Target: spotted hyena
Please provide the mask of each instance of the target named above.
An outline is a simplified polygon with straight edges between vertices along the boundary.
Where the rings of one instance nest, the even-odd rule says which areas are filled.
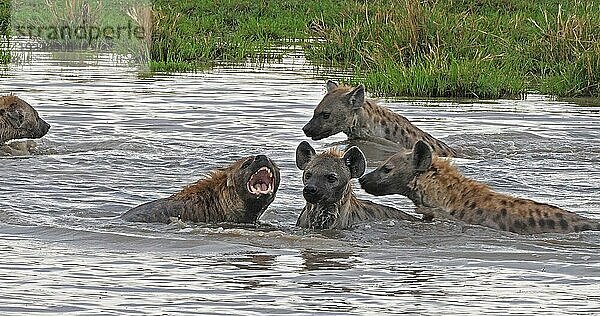
[[[156,200],[136,207],[123,214],[122,218],[129,221],[144,222],[158,222],[169,223],[174,217],[184,221],[215,223],[225,222],[240,223],[254,223],[274,199],[280,182],[280,174],[279,169],[265,154],[242,158],[226,168],[219,169],[211,173],[209,177],[202,179],[167,198]]]
[[[512,197],[493,191],[487,186],[465,177],[447,160],[436,157],[426,143],[419,141],[415,145],[413,150],[398,153],[391,157],[378,168],[360,179],[361,186],[369,193],[376,195],[401,194],[412,200],[417,207],[417,211],[427,217],[443,217],[460,220],[470,224],[480,225],[521,234],[529,234],[549,232],[570,232],[588,230],[600,230],[600,222],[586,218],[560,208],[526,199]]]
[[[16,96],[12,95],[0,97],[0,145],[10,140],[16,139],[37,138],[41,138],[48,132],[50,125],[39,117],[38,113],[33,107],[23,100]]]
[[[350,181],[353,178],[358,178],[365,172],[366,162],[363,153],[356,147],[352,147],[344,153],[334,150],[328,150],[318,155],[308,142],[303,141],[298,147],[296,153],[296,163],[298,168],[303,170],[303,181],[304,185],[303,194],[306,204],[297,221],[297,226],[305,228],[330,229],[340,229],[347,228],[358,222],[380,219],[393,219],[416,220],[418,219],[399,210],[358,199],[354,195]]]
[[[429,144],[439,156],[458,156],[457,152],[446,144],[415,126],[406,118],[386,108],[376,104],[373,100],[365,99],[365,89],[362,84],[355,88],[340,85],[330,80],[326,83],[327,93],[316,108],[313,117],[303,128],[304,134],[314,140],[319,140],[341,132],[345,133],[349,139],[368,139],[372,140],[383,139],[393,142],[404,148],[411,149],[416,142],[421,140]]]

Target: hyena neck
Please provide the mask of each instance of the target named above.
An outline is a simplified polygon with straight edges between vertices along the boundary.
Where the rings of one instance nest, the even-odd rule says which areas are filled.
[[[411,149],[417,141],[421,140],[427,143],[438,156],[458,156],[457,152],[446,144],[420,129],[414,125],[406,118],[384,107],[377,105],[373,100],[366,100],[361,108],[354,111],[352,120],[350,125],[344,133],[351,139],[384,139],[397,144],[404,148]]]
[[[182,221],[209,222],[234,222],[239,218],[243,217],[244,207],[233,186],[227,186],[227,176],[224,172],[218,171],[209,178],[200,180],[170,197],[184,203],[185,207],[181,215]]]
[[[378,105],[373,101],[371,100],[366,100],[361,108],[354,111],[351,124],[345,132],[350,139],[355,139],[381,138],[396,141],[385,132],[389,125],[388,118],[389,115],[385,115],[385,111],[390,111]]]
[[[354,195],[350,182],[346,187],[342,198],[334,204],[314,204],[307,202],[305,207],[299,219],[299,225],[306,228],[317,229],[346,228],[349,224],[344,222],[346,222],[348,218],[347,214],[353,209],[357,208],[360,202]]]
[[[465,199],[471,198],[475,195],[484,195],[491,196],[495,195],[487,186],[465,177],[448,161],[443,159],[434,158],[433,163],[429,170],[416,176],[410,185],[411,189],[408,196],[415,204],[418,207],[434,207],[444,209],[449,212],[453,210],[461,210]]]

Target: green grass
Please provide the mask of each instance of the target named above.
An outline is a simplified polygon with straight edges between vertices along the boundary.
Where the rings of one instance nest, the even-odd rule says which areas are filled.
[[[377,94],[428,97],[466,97],[491,98],[519,96],[530,91],[569,97],[600,97],[600,5],[599,1],[521,0],[421,0],[340,1],[326,0],[302,1],[194,0],[180,1],[154,0],[157,21],[151,53],[154,69],[187,70],[217,62],[242,62],[252,59],[278,58],[281,54],[269,54],[271,48],[293,44],[302,46],[308,59],[316,65],[333,66],[354,73],[351,83],[364,82],[368,90]]]
[[[9,47],[8,39],[9,33],[10,11],[10,1],[6,0],[0,0],[0,64],[6,64],[10,62],[10,54],[8,49]]]
[[[143,55],[144,59],[148,60],[148,45],[144,45],[146,40],[136,37],[135,28],[145,22],[141,20],[136,21],[135,16],[139,17],[141,13],[146,6],[151,15],[151,6],[150,1],[138,0],[53,0],[46,1],[34,0],[20,0],[14,2],[11,19],[13,35],[33,37],[41,41],[45,48],[52,51],[67,51],[106,50],[136,56]]]
[[[156,0],[154,6],[158,23],[154,29],[153,44],[151,53],[154,69],[169,68],[175,70],[182,65],[184,70],[188,68],[184,63],[200,64],[204,65],[216,62],[243,62],[249,59],[281,59],[281,52],[273,52],[271,48],[275,46],[289,45],[291,40],[307,38],[305,31],[306,25],[305,9],[310,6],[300,1],[251,1],[247,0],[231,1],[180,1]],[[318,14],[314,8],[309,15]],[[297,12],[303,12],[300,16]]]

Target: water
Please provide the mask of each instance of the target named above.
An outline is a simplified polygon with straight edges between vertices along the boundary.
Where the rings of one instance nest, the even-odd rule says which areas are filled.
[[[80,60],[43,52],[27,53],[25,61],[2,72],[0,93],[13,92],[31,103],[53,127],[30,157],[0,157],[0,312],[4,315],[52,313],[59,314],[389,314],[402,313],[438,315],[455,314],[594,314],[600,309],[600,232],[522,236],[448,222],[426,224],[388,221],[364,224],[347,231],[322,232],[297,230],[293,225],[302,207],[300,171],[294,167],[294,150],[304,138],[301,128],[324,93],[324,84],[301,58],[291,57],[262,69],[245,67],[194,74],[157,75],[147,78],[138,76],[137,70],[106,54]],[[600,108],[581,107],[532,95],[525,100],[460,103],[449,101],[387,100],[386,105],[412,120],[417,125],[467,154],[455,162],[466,175],[492,185],[496,190],[553,204],[600,220],[600,141]],[[186,226],[121,222],[116,216],[141,203],[167,196],[215,168],[241,156],[265,152],[281,166],[282,182],[277,198],[260,220],[272,227],[240,228],[194,225]],[[414,213],[411,204],[401,196],[373,198],[356,188],[358,195]],[[319,150],[344,141],[343,134],[312,144]],[[370,157],[371,168],[381,159]]]

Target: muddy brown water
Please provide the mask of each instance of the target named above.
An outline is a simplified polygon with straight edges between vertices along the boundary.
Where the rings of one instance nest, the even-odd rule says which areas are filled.
[[[324,92],[323,80],[313,78],[313,69],[300,58],[289,58],[261,69],[251,67],[219,68],[205,73],[138,76],[138,70],[105,54],[80,60],[56,59],[52,53],[35,52],[27,54],[26,62],[11,65],[2,71],[0,93],[14,92],[34,105],[52,128],[30,157],[0,157],[0,313],[17,315],[48,313],[61,314],[385,314],[404,313],[437,315],[458,314],[592,314],[600,311],[600,232],[523,236],[442,221],[428,224],[387,221],[363,224],[346,231],[303,231],[293,227],[302,205],[300,172],[294,166],[294,149],[305,138],[301,131]],[[465,174],[501,191],[565,208],[600,220],[600,108],[578,106],[533,95],[526,99],[462,103],[450,101],[389,100],[384,103],[428,132],[465,152],[468,158],[455,160]],[[117,218],[130,207],[171,194],[215,168],[242,155],[265,153],[281,165],[282,183],[276,200],[261,218],[262,228],[126,223]],[[356,187],[358,195],[412,212],[412,203],[400,196],[372,198]],[[343,134],[311,144],[320,150],[332,145],[345,146]],[[370,157],[370,167],[376,166],[378,148],[364,146]]]

